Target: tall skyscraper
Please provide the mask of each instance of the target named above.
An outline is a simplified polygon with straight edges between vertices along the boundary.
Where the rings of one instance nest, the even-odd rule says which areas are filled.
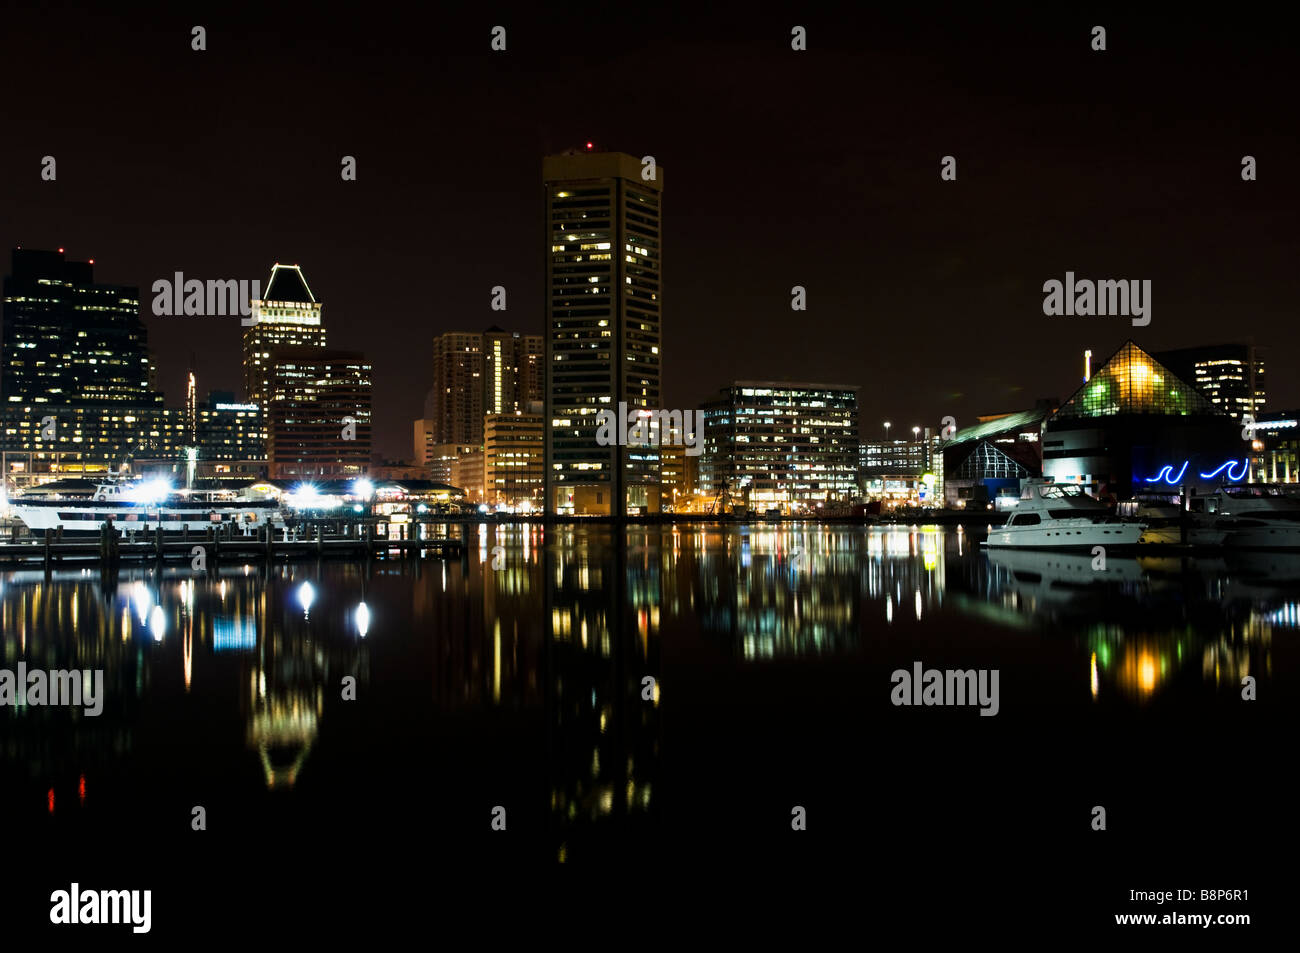
[[[4,279],[3,342],[3,368],[0,374],[0,395],[6,405],[24,404],[89,405],[106,403],[115,404],[162,405],[162,395],[151,388],[147,333],[140,317],[139,288],[94,283],[92,262],[66,262],[63,252],[13,249],[11,274]]]
[[[617,414],[621,402],[630,410],[661,406],[661,205],[664,170],[658,166],[653,179],[644,178],[642,161],[623,153],[571,153],[543,158],[546,258],[546,474],[545,505],[548,512],[601,515],[660,510],[659,455],[654,447],[600,445],[597,440],[598,414],[602,409]]]
[[[270,353],[274,348],[298,346],[326,347],[326,331],[322,321],[322,304],[315,298],[298,265],[283,265],[276,263],[273,268],[261,299],[252,300],[250,308],[250,324],[243,331],[243,361],[245,400],[261,406],[263,423],[269,421],[267,401]]]

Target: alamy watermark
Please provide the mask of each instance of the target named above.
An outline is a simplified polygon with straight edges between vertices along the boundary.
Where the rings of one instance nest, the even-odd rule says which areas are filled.
[[[73,882],[69,890],[58,890],[51,893],[50,923],[58,925],[71,924],[130,924],[134,933],[148,933],[151,928],[151,890],[82,890],[77,882]]]
[[[999,710],[999,669],[941,670],[923,668],[922,662],[915,661],[911,671],[895,670],[891,676],[891,701],[894,706],[980,705],[980,716],[995,716]]]
[[[1151,322],[1151,280],[1104,280],[1075,279],[1075,272],[1067,271],[1064,283],[1055,279],[1046,280],[1042,289],[1045,294],[1043,313],[1048,316],[1130,316],[1132,325],[1144,327]]]
[[[87,716],[99,716],[103,708],[103,669],[82,671],[78,669],[45,671],[39,669],[28,671],[26,662],[20,660],[16,670],[0,669],[0,706],[83,706]]]
[[[160,279],[154,282],[151,290],[156,294],[151,307],[155,316],[228,316],[239,315],[247,319],[251,312],[251,302],[261,298],[261,280],[213,280],[185,279],[183,272],[175,272],[173,279]],[[240,325],[249,326],[252,322],[244,319]]]
[[[633,407],[629,410],[626,402],[619,402],[617,414],[605,408],[598,412],[596,441],[601,446],[622,446],[683,445],[687,456],[699,456],[703,450],[703,421],[701,411],[657,410]]]

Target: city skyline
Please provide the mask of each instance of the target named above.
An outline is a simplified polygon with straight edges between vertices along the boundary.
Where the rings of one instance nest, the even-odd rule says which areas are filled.
[[[395,36],[382,14],[368,23],[385,38],[382,50],[347,43],[360,75],[342,81],[324,52],[345,41],[337,25],[293,20],[290,72],[275,51],[246,42],[281,13],[212,22],[209,59],[187,47],[188,22],[168,12],[131,30],[102,20],[102,46],[31,28],[14,68],[47,79],[15,102],[8,137],[27,146],[0,156],[8,244],[68,250],[70,258],[95,259],[101,281],[140,286],[179,271],[202,278],[263,278],[271,262],[298,262],[330,309],[333,346],[364,351],[377,367],[375,443],[387,457],[408,457],[411,421],[420,417],[434,335],[495,325],[543,334],[537,171],[543,156],[581,145],[652,156],[674,172],[672,212],[665,222],[664,404],[694,407],[729,379],[778,379],[858,382],[864,432],[875,417],[913,426],[1029,407],[1080,377],[1083,350],[1109,354],[1132,333],[1149,352],[1254,337],[1273,368],[1300,361],[1289,325],[1299,288],[1293,239],[1279,210],[1294,205],[1299,155],[1275,119],[1286,96],[1259,50],[1281,41],[1267,32],[1125,15],[1109,19],[1111,49],[1094,54],[1083,21],[1040,13],[1015,23],[955,15],[920,48],[903,20],[850,13],[810,21],[807,59],[789,51],[789,23],[759,15],[737,23],[702,14],[696,41],[653,22],[633,41],[615,14],[580,25],[574,43],[602,51],[603,65],[654,78],[624,94],[597,84],[567,112],[552,108],[580,77],[547,56],[559,36],[540,14],[520,14],[504,64],[487,50],[488,25],[460,12],[448,16],[439,36],[467,36],[456,58],[461,93],[425,80],[420,31]],[[156,317],[144,314],[168,405],[182,402],[196,329],[205,329],[197,371],[202,388],[239,390],[237,320]],[[1153,322],[1132,330],[1124,319],[1043,316],[1041,285],[1068,272],[1153,281]],[[131,102],[142,122],[116,132],[101,107],[74,112],[54,137],[39,121],[60,101],[85,95],[61,76],[101,63],[97,103]],[[1270,407],[1300,406],[1300,384],[1279,373],[1271,384]],[[414,118],[430,111],[468,133],[453,141]],[[262,69],[235,73],[217,45],[233,44]],[[1192,52],[1212,45],[1227,69],[1205,76]],[[252,162],[231,153],[225,139],[271,144]],[[303,108],[265,111],[266,76],[279,79],[274,98]],[[292,133],[292,174],[277,156],[287,122]],[[807,288],[808,310],[791,318],[792,286]],[[1259,180],[1241,181],[1241,156],[1258,158]],[[492,287],[510,291],[508,311],[490,311]],[[57,181],[40,181],[40,159],[59,159]],[[1160,61],[1165,79],[1156,84],[1136,49]],[[117,216],[101,199],[108,188],[133,212]],[[357,181],[340,180],[339,161],[356,157]],[[956,156],[957,181],[940,180],[944,155]],[[673,54],[647,73],[647,49]],[[1145,117],[1159,114],[1164,124],[1157,145]],[[860,91],[852,105],[830,98],[845,87]],[[519,70],[536,89],[519,96]],[[174,31],[177,50],[158,59]]]
[[[874,857],[886,887],[846,906],[858,933],[941,947],[941,932],[983,937],[1178,936],[1180,926],[1248,943],[1286,923],[1275,865],[1252,863],[1255,843],[1287,857],[1298,830],[1285,774],[1300,702],[1300,334],[1299,143],[1290,126],[1297,86],[1290,30],[1265,17],[1077,7],[375,5],[353,8],[16,0],[0,16],[10,88],[0,125],[0,354],[0,802],[17,834],[5,926],[77,937],[268,937],[427,935],[443,923],[496,926],[510,897],[476,885],[495,913],[484,919],[408,869],[430,851],[456,881],[483,863],[804,872]],[[710,896],[691,919],[732,923],[734,905]],[[836,925],[793,904],[805,935]],[[550,934],[581,944],[583,918]]]

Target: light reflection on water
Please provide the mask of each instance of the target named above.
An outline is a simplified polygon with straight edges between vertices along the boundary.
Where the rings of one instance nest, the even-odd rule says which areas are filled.
[[[1089,555],[982,552],[982,534],[938,527],[758,526],[480,526],[468,529],[464,558],[447,561],[378,560],[368,566],[313,561],[278,567],[228,566],[213,575],[129,567],[107,581],[94,569],[0,575],[0,667],[105,669],[105,715],[36,708],[0,710],[3,762],[40,789],[131,759],[137,736],[201,706],[209,718],[239,717],[241,743],[221,750],[232,778],[258,777],[261,791],[282,792],[343,769],[319,745],[332,731],[341,745],[357,730],[343,708],[345,679],[394,732],[410,731],[412,747],[428,746],[417,721],[455,717],[472,733],[479,713],[508,712],[538,738],[557,854],[608,818],[654,818],[662,739],[661,709],[701,652],[743,668],[801,662],[790,678],[815,682],[846,656],[902,663],[897,644],[936,633],[977,646],[992,633],[1019,633],[1025,659],[1035,664],[1044,643],[1067,647],[1084,700],[1141,706],[1164,696],[1179,704],[1209,693],[1237,691],[1243,676],[1270,679],[1272,633],[1300,624],[1300,555],[1256,553],[1194,561],[1165,557],[1110,557],[1100,573]]]

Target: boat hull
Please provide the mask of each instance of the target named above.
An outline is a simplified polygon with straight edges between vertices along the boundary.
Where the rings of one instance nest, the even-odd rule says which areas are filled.
[[[985,544],[989,548],[1052,550],[1069,550],[1090,549],[1096,545],[1111,548],[1136,546],[1146,527],[1140,524],[1115,524],[1010,526],[992,529]]]
[[[110,519],[117,534],[157,532],[160,527],[166,533],[206,533],[210,527],[228,527],[234,524],[237,532],[251,534],[266,525],[282,525],[283,519],[278,509],[255,505],[217,504],[207,506],[167,507],[160,508],[144,504],[130,506],[65,502],[60,505],[40,504],[24,504],[15,500],[10,503],[14,516],[23,522],[33,534],[40,536],[61,531],[66,536],[87,536],[101,534],[104,523]]]

